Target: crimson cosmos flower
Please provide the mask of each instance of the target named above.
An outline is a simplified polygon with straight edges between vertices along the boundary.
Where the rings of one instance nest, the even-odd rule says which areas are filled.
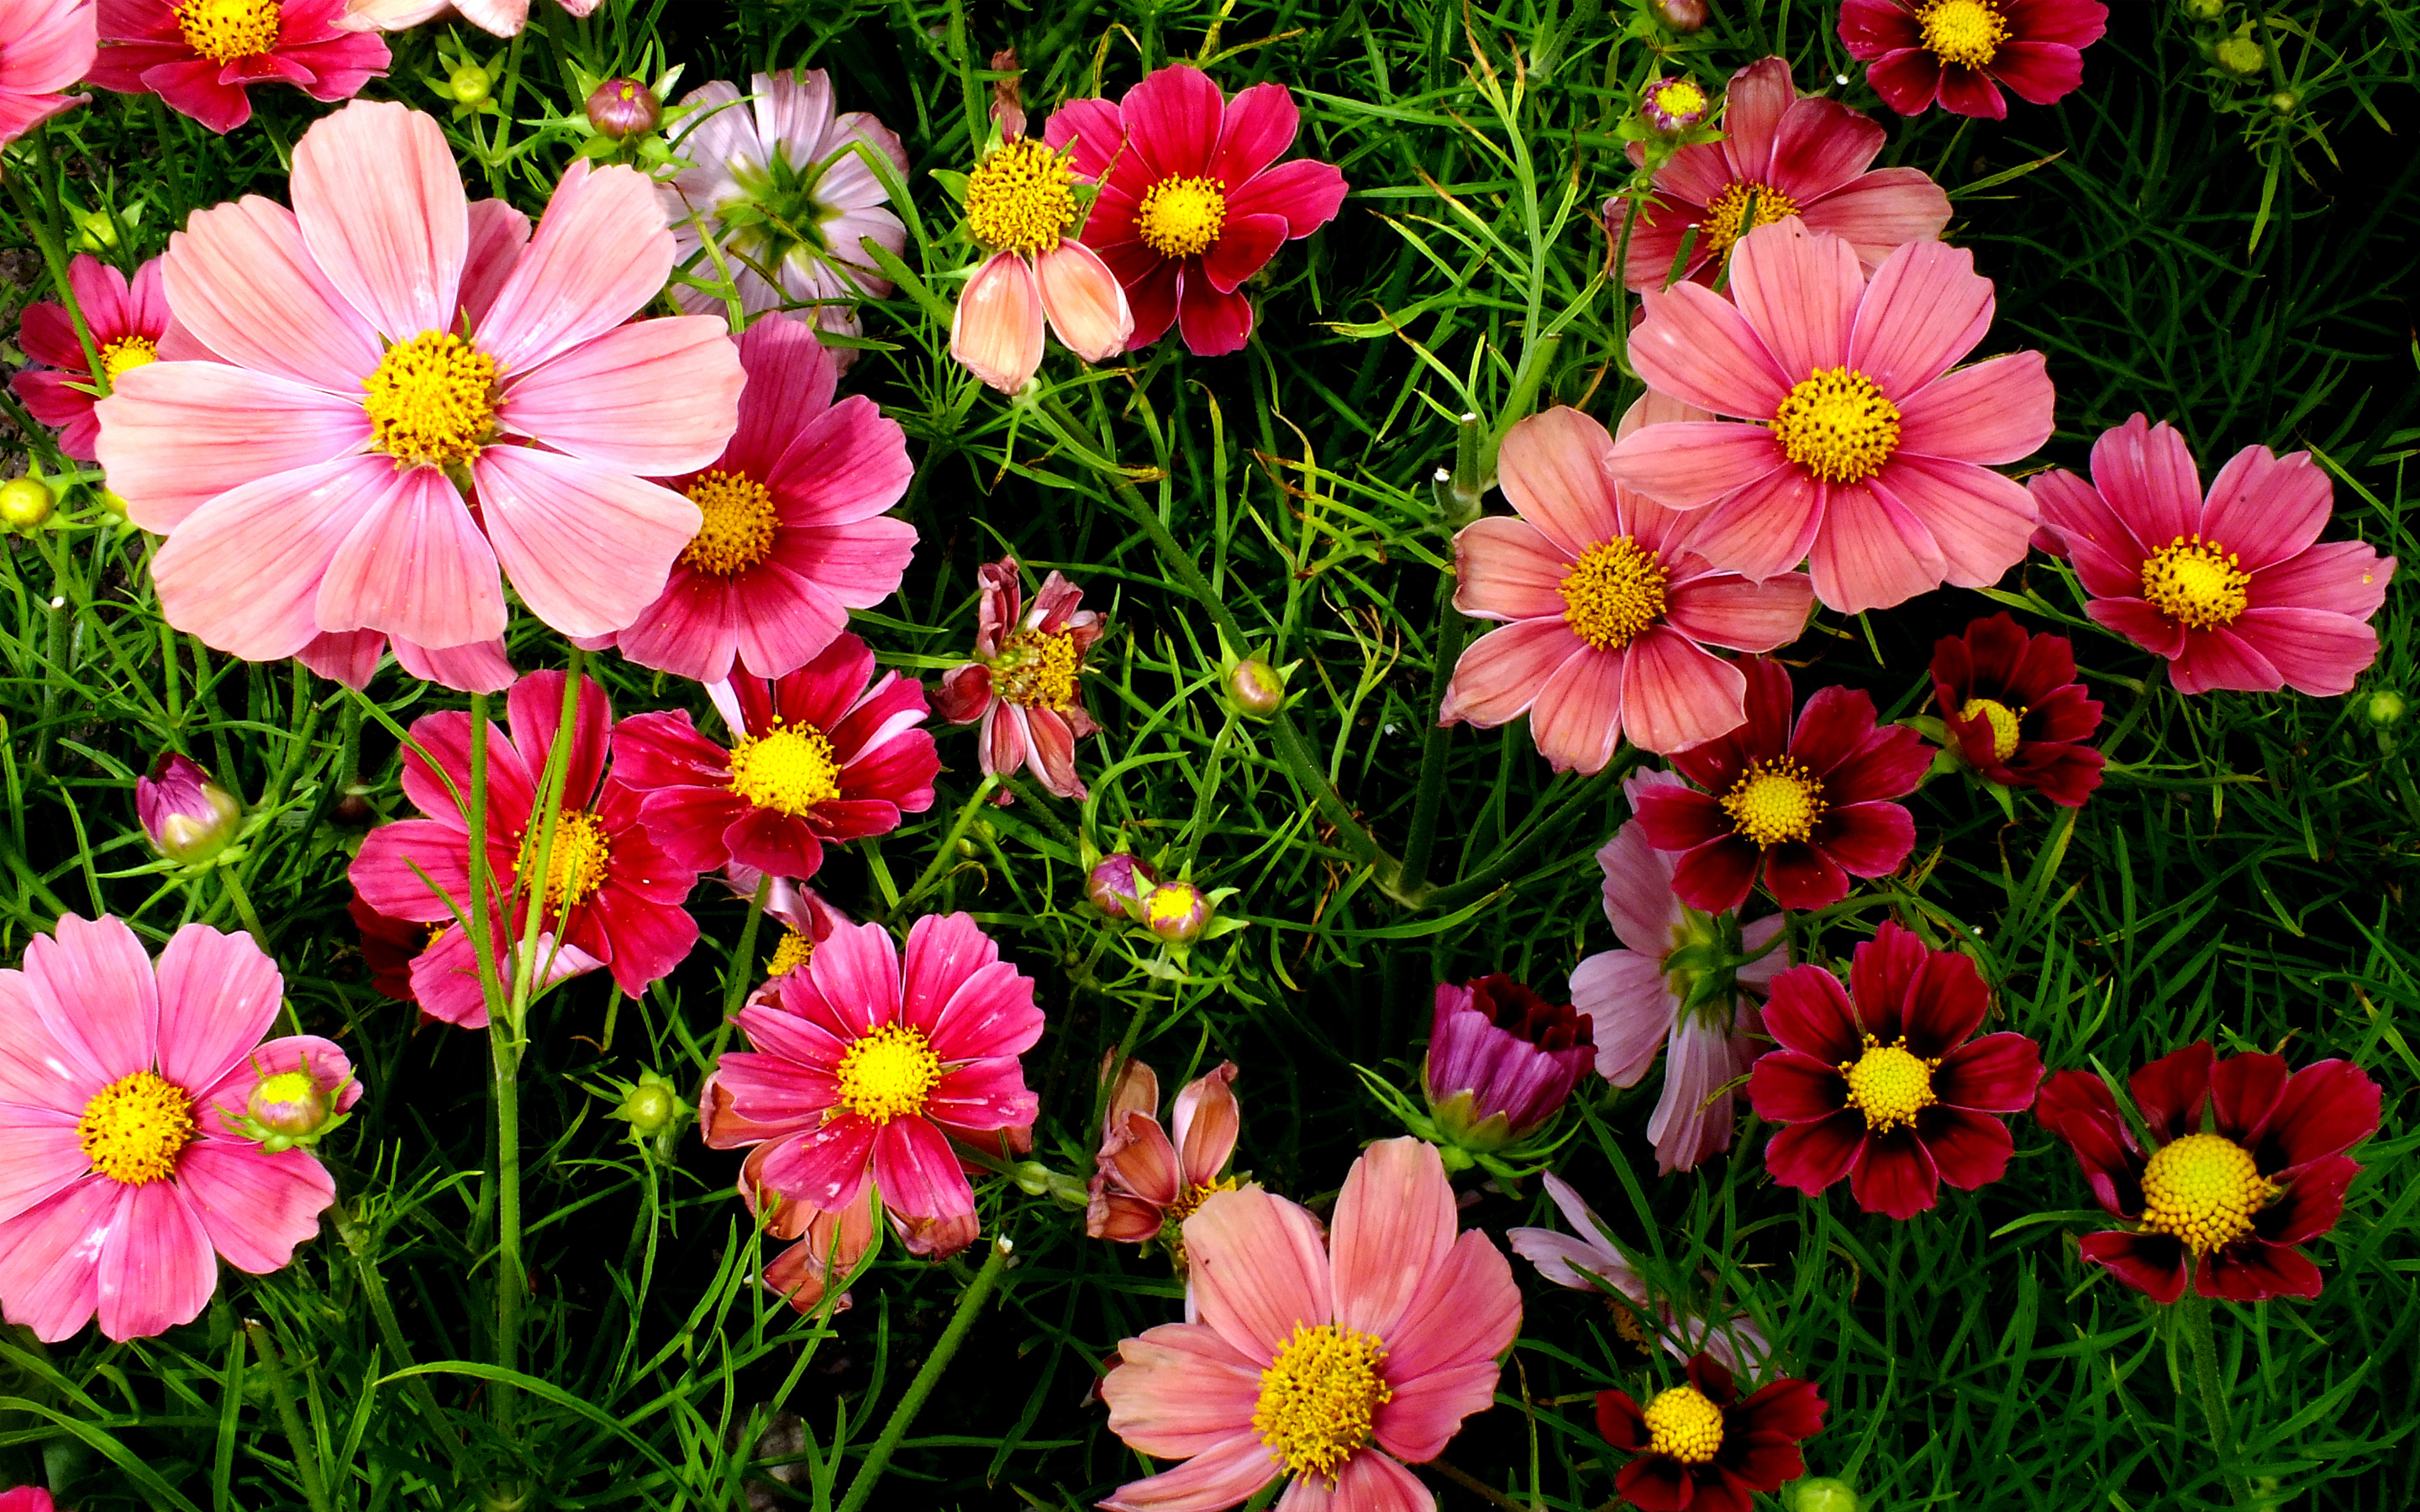
[[[1609,1443],[1635,1456],[1617,1474],[1616,1486],[1623,1500],[1646,1512],[1751,1512],[1751,1492],[1772,1492],[1805,1472],[1798,1443],[1821,1431],[1827,1404],[1811,1381],[1779,1379],[1740,1400],[1730,1369],[1702,1351],[1687,1362],[1687,1383],[1660,1392],[1643,1408],[1619,1389],[1599,1393],[1596,1408],[1598,1432]]]
[[[163,287],[163,258],[154,258],[141,265],[131,280],[120,270],[85,254],[70,263],[68,279],[105,374],[114,382],[121,374],[160,360],[164,347],[172,360],[208,360],[209,353],[175,326]],[[24,306],[18,340],[31,364],[11,378],[10,386],[38,421],[61,429],[57,445],[69,457],[93,461],[99,430],[89,365],[65,304],[48,300]]]
[[[262,84],[291,84],[325,103],[350,99],[372,78],[385,76],[391,54],[382,39],[345,27],[346,0],[99,0],[100,54],[87,77],[90,83],[119,93],[155,93],[173,108],[222,135],[245,124],[253,115],[247,88]]]
[[[1850,876],[1877,877],[1895,870],[1914,847],[1914,820],[1895,799],[1913,792],[1930,764],[1930,750],[1913,732],[1895,725],[1877,728],[1872,700],[1862,691],[1835,687],[1816,691],[1792,725],[1789,671],[1769,658],[1750,657],[1738,663],[1747,679],[1745,725],[1733,733],[1671,756],[1671,766],[1704,791],[1668,786],[1641,794],[1637,814],[1654,848],[1683,853],[1673,875],[1673,889],[1686,905],[1711,914],[1737,908],[1747,899],[1761,861],[1767,888],[1785,909],[1825,906],[1847,895]]]
[[[1016,559],[1007,557],[978,569],[981,593],[974,660],[951,669],[941,677],[935,702],[940,716],[956,725],[979,721],[980,768],[987,775],[1008,777],[1029,763],[1048,792],[1081,800],[1087,791],[1074,770],[1074,743],[1099,729],[1084,706],[1079,681],[1088,651],[1104,628],[1097,612],[1078,609],[1082,593],[1055,570],[1047,577],[1030,608],[1021,609],[1022,594]]]
[[[2043,1086],[2035,1113],[2045,1128],[2069,1144],[2103,1210],[2135,1225],[2135,1230],[2093,1232],[2079,1241],[2083,1256],[2164,1304],[2182,1296],[2191,1257],[2197,1291],[2204,1297],[2248,1303],[2277,1296],[2318,1297],[2320,1273],[2296,1247],[2322,1236],[2339,1219],[2348,1184],[2361,1167],[2343,1152],[2378,1131],[2381,1096],[2375,1081],[2343,1058],[2318,1061],[2288,1076],[2283,1057],[2257,1053],[2218,1058],[2206,1040],[2149,1063],[2129,1078],[2129,1088],[2154,1147],[2147,1156],[2100,1077],[2081,1071],[2059,1072]]]
[[[2004,786],[2033,788],[2061,806],[2079,808],[2101,781],[2105,754],[2086,745],[2100,725],[2102,706],[2077,681],[2071,641],[2055,635],[2030,636],[2004,612],[1970,623],[1962,636],[1939,639],[1931,664],[1935,702],[1962,756],[1982,778]]]
[[[1778,1047],[1757,1060],[1748,1089],[1758,1117],[1784,1125],[1766,1149],[1767,1167],[1777,1181],[1814,1196],[1847,1176],[1861,1209],[1903,1220],[1936,1205],[1940,1181],[1971,1191],[2002,1176],[2013,1146],[2001,1116],[2030,1106],[2042,1072],[2037,1042],[2012,1031],[1969,1040],[1985,1017],[1991,995],[1972,960],[1959,953],[1928,950],[1915,934],[1885,919],[1873,939],[1854,949],[1849,991],[1820,965],[1796,966],[1776,978],[1762,1022]]]
[[[2082,83],[2081,50],[2103,36],[2109,10],[2101,0],[1843,0],[1837,30],[1851,55],[1868,63],[1868,80],[1890,108],[1902,115],[1918,115],[1936,101],[1950,113],[2003,120],[2008,111],[2001,85],[2034,104],[2053,104]]]

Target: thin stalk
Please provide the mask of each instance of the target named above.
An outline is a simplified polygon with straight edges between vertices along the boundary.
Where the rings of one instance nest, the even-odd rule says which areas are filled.
[[[904,907],[935,884],[955,852],[957,843],[998,784],[997,778],[986,776],[964,806],[930,861],[907,890],[901,894],[899,906]]]
[[[1424,738],[1412,823],[1395,882],[1395,894],[1402,899],[1425,900],[1427,872],[1442,805],[1451,731],[1440,721],[1444,702],[1467,634],[1468,622],[1452,605],[1458,577],[1450,569],[1441,576],[1437,591],[1437,614],[1430,705],[1431,718]]]
[[[46,208],[36,204],[23,184],[22,175],[6,176],[15,195],[83,349],[99,396],[105,397],[112,392],[106,370],[68,276],[69,262]],[[54,178],[45,133],[37,133],[38,159],[46,198],[53,197]]]
[[[1004,1235],[994,1242],[986,1260],[962,1296],[954,1313],[927,1360],[909,1384],[851,1484],[837,1512],[861,1512],[887,1470],[888,1464],[962,1343],[981,1307],[993,1289],[1015,1246]]]
[[[512,1023],[490,946],[488,833],[488,694],[473,693],[470,713],[469,871],[470,893],[462,916],[472,942],[485,1004],[488,1009],[496,1152],[490,1183],[498,1224],[497,1363],[504,1370],[517,1370],[521,1276],[520,1202],[520,1152],[518,1106],[519,1026]],[[517,1407],[516,1392],[501,1381],[489,1387],[490,1411],[499,1430],[508,1440]]]
[[[350,1257],[382,1340],[398,1371],[413,1365],[412,1352],[396,1319],[375,1253],[377,1238],[354,1212],[340,1207],[336,1226],[338,1235]],[[413,1376],[407,1381],[407,1391],[427,1421],[430,1434],[459,1473],[461,1445],[445,1430],[442,1413],[425,1377]]]
[[[2231,1499],[2237,1505],[2249,1508],[2257,1505],[2247,1480],[2236,1467],[2236,1454],[2226,1392],[2221,1381],[2211,1300],[2190,1290],[2177,1304],[2193,1360],[2195,1386],[2211,1449]]]
[[[274,957],[271,942],[240,877],[238,865],[227,865],[217,868],[217,874],[247,933],[265,954]]]
[[[246,1320],[242,1325],[269,1381],[273,1407],[291,1452],[294,1467],[311,1512],[331,1512],[317,1452],[304,1428],[280,1357],[269,1336],[267,1325],[256,1320]]]

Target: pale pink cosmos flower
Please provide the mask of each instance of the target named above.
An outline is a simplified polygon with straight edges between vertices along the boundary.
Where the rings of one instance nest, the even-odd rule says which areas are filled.
[[[2204,497],[2194,458],[2178,430],[2139,414],[2102,436],[2092,451],[2090,481],[2064,470],[2040,474],[2028,483],[2040,505],[2044,544],[2070,559],[2088,594],[2088,616],[2169,661],[2171,682],[2185,695],[2218,689],[2266,692],[2288,687],[2320,697],[2345,694],[2378,655],[2379,638],[2371,625],[2398,563],[2360,541],[2319,542],[2332,511],[2332,483],[2304,452],[2279,458],[2263,446],[2245,447],[2222,468]]]
[[[2040,352],[2015,352],[1951,370],[1988,332],[1994,305],[1993,283],[1974,272],[1972,254],[1931,240],[1899,247],[1869,281],[1851,244],[1793,219],[1753,230],[1733,252],[1729,300],[1693,283],[1642,295],[1647,315],[1630,340],[1634,365],[1653,390],[1731,420],[1652,424],[1617,442],[1607,468],[1616,480],[1673,508],[1709,510],[1691,535],[1699,554],[1752,578],[1770,578],[1807,560],[1817,598],[1842,613],[1892,606],[1943,584],[1988,587],[2025,555],[2036,506],[2023,486],[1989,468],[2029,455],[2050,434],[2054,394]]]
[[[196,1318],[218,1287],[218,1258],[254,1274],[285,1267],[335,1195],[330,1175],[306,1149],[271,1154],[237,1128],[256,1089],[274,1076],[305,1073],[342,1113],[362,1095],[344,1053],[327,1040],[303,1035],[262,1041],[278,1014],[284,986],[278,969],[249,938],[190,923],[177,932],[155,963],[132,929],[114,917],[88,921],[70,913],[27,945],[21,970],[0,971],[0,1124],[10,1155],[0,1170],[0,1317],[50,1343],[69,1338],[98,1313],[101,1333],[116,1341],[154,1335]]]
[[[1191,1271],[1185,1322],[1158,1325],[1121,1344],[1120,1362],[1100,1385],[1111,1429],[1139,1453],[1186,1463],[1120,1488],[1099,1505],[1114,1512],[1214,1512],[1244,1502],[1274,1479],[1293,1478],[1279,1504],[1292,1512],[1401,1512],[1435,1506],[1434,1496],[1405,1466],[1437,1457],[1466,1417],[1490,1406],[1504,1353],[1519,1332],[1521,1302],[1506,1258],[1482,1231],[1457,1232],[1456,1199],[1435,1146],[1401,1137],[1373,1143],[1355,1164],[1337,1199],[1329,1232],[1306,1209],[1253,1185],[1210,1196],[1182,1226]]]
[[[1657,1341],[1666,1352],[1682,1361],[1703,1350],[1736,1373],[1752,1374],[1772,1357],[1770,1344],[1746,1313],[1734,1313],[1719,1324],[1678,1308],[1668,1297],[1652,1297],[1649,1283],[1611,1242],[1609,1227],[1562,1178],[1548,1172],[1544,1179],[1547,1193],[1573,1230],[1570,1236],[1551,1228],[1525,1227],[1507,1229],[1506,1241],[1551,1284],[1582,1291],[1609,1290],[1628,1311],[1616,1315],[1616,1330],[1645,1349],[1648,1339],[1635,1314],[1651,1313],[1657,1326]]]
[[[369,630],[437,650],[495,640],[505,625],[504,577],[537,618],[568,636],[598,635],[626,625],[660,593],[674,561],[702,523],[695,504],[652,481],[711,462],[735,430],[743,370],[720,321],[700,317],[632,320],[663,287],[674,243],[645,177],[626,167],[571,166],[533,237],[524,217],[498,200],[473,206],[436,121],[395,103],[357,101],[313,124],[293,150],[292,211],[257,196],[196,213],[165,254],[164,286],[179,325],[224,363],[159,362],[129,372],[99,408],[101,460],[137,525],[166,535],[151,569],[165,618],[219,649],[254,661],[294,656],[322,635]]]
[[[1136,327],[1126,293],[1108,263],[1070,233],[1078,216],[1071,161],[1039,139],[1012,134],[985,156],[968,177],[965,208],[968,232],[991,253],[970,276],[953,316],[951,355],[973,375],[1001,393],[1016,393],[1031,378],[1042,361],[1045,321],[1067,347],[1087,362],[1102,362],[1124,351]]]
[[[1761,1025],[1756,1003],[1792,961],[1779,913],[1741,926],[1735,911],[1711,917],[1685,905],[1672,887],[1678,856],[1653,847],[1640,820],[1633,818],[1598,852],[1604,909],[1623,947],[1588,956],[1571,973],[1573,1006],[1591,1021],[1597,1048],[1596,1070],[1616,1087],[1635,1086],[1665,1050],[1665,1087],[1647,1128],[1662,1174],[1689,1169],[1731,1144],[1735,1125],[1733,1083],[1746,1074],[1761,1048]],[[1624,793],[1635,814],[1644,795],[1660,788],[1686,789],[1680,777],[1661,772],[1640,772],[1624,779]]]
[[[98,18],[92,0],[15,0],[0,8],[0,146],[14,141],[52,116],[89,101],[89,96],[59,93],[83,79],[92,68],[98,52]]]
[[[1500,486],[1517,516],[1479,518],[1456,534],[1457,609],[1472,617],[1505,622],[1463,651],[1443,702],[1439,722],[1496,727],[1528,713],[1533,740],[1556,769],[1593,774],[1609,763],[1623,734],[1639,748],[1666,754],[1719,736],[1743,722],[1744,675],[1706,648],[1707,644],[1760,653],[1789,643],[1804,626],[1814,596],[1806,575],[1789,572],[1759,583],[1708,561],[1695,539],[1699,521],[1615,484],[1606,468],[1616,443],[1598,422],[1570,408],[1557,408],[1516,423],[1504,438],[1499,459]],[[1650,413],[1642,403],[1624,417],[1621,434],[1634,435]]]
[[[434,650],[373,629],[318,634],[298,650],[295,657],[312,671],[358,691],[366,687],[391,649],[400,669],[410,676],[464,692],[495,693],[508,688],[519,675],[507,656],[502,638]]]
[[[340,25],[351,30],[402,31],[452,13],[492,35],[506,38],[518,36],[527,24],[531,0],[348,0]],[[596,10],[600,0],[557,0],[565,11],[574,17],[586,18]]]

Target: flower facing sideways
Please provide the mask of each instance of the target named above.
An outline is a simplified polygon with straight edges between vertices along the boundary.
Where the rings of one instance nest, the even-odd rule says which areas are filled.
[[[391,55],[383,39],[356,33],[343,24],[347,0],[99,0],[101,51],[88,74],[92,83],[119,93],[155,93],[174,109],[219,133],[230,132],[247,122],[253,114],[248,87],[269,83],[292,84],[324,103],[348,100],[387,70]]]
[[[1105,628],[1097,612],[1079,609],[1083,593],[1055,571],[1048,574],[1030,607],[1024,607],[1016,560],[1007,557],[979,568],[980,604],[974,658],[943,673],[935,701],[939,714],[954,724],[980,722],[978,748],[981,769],[989,776],[1009,777],[1029,764],[1048,792],[1078,800],[1087,793],[1074,767],[1075,741],[1099,729],[1085,707],[1080,682],[1089,650]]]
[[[2028,634],[2006,612],[1971,622],[1962,636],[1938,640],[1931,665],[1935,703],[1961,759],[1985,779],[2004,786],[2032,788],[2064,807],[2078,808],[2100,783],[2106,756],[2086,744],[2101,723],[2102,707],[2077,680],[2071,645],[2064,637]]]
[[[185,865],[199,865],[211,859],[234,841],[243,825],[243,807],[238,799],[216,783],[203,768],[180,753],[163,752],[156,761],[150,775],[135,780],[137,815],[153,845],[163,856]]]
[[[1184,1221],[1216,1192],[1234,1190],[1236,1181],[1227,1173],[1240,1132],[1240,1108],[1232,1088],[1237,1067],[1227,1061],[1181,1088],[1174,1101],[1170,1128],[1158,1120],[1158,1080],[1151,1067],[1130,1057],[1118,1072],[1105,1115],[1085,1218],[1089,1236],[1131,1243],[1159,1242],[1180,1272],[1186,1263],[1181,1232]]]
[[[1567,1004],[1554,1004],[1503,973],[1492,973],[1462,984],[1442,983],[1435,988],[1432,1035],[1422,1068],[1422,1090],[1441,1139],[1455,1148],[1446,1158],[1456,1169],[1468,1163],[1464,1151],[1490,1155],[1537,1134],[1562,1110],[1579,1078],[1592,1068],[1595,1057],[1589,1018]]]
[[[2003,120],[2008,113],[2003,85],[2032,104],[2053,104],[2082,83],[2082,52],[2103,35],[2109,9],[2101,0],[1843,0],[1837,30],[1851,55],[1868,63],[1868,80],[1890,108],[1902,115],[1918,115],[1935,102],[1956,115]]]
[[[951,354],[981,381],[1002,393],[1016,393],[1033,376],[1043,357],[1045,320],[1069,348],[1087,362],[1103,362],[1124,350],[1134,329],[1134,316],[1119,279],[1098,255],[1069,234],[1078,215],[1074,171],[1061,153],[1039,139],[1011,134],[987,152],[968,176],[965,212],[968,233],[989,253],[969,279],[953,315]]]
[[[1650,1288],[1645,1277],[1614,1247],[1604,1221],[1560,1177],[1549,1172],[1543,1177],[1547,1193],[1574,1231],[1570,1236],[1548,1227],[1512,1227],[1506,1230],[1506,1241],[1551,1284],[1581,1291],[1605,1290],[1611,1292],[1617,1332],[1645,1351],[1650,1342],[1632,1309],[1650,1311]],[[1669,1298],[1658,1296],[1651,1309],[1662,1349],[1678,1360],[1703,1351],[1732,1371],[1748,1372],[1763,1365],[1772,1353],[1770,1344],[1745,1313],[1732,1313],[1725,1322],[1696,1317],[1678,1308]]]
[[[1646,1512],[1751,1512],[1753,1492],[1772,1493],[1805,1472],[1798,1443],[1821,1431],[1827,1405],[1813,1383],[1794,1379],[1778,1379],[1743,1399],[1737,1394],[1730,1369],[1702,1352],[1687,1363],[1687,1382],[1658,1393],[1643,1407],[1619,1389],[1599,1394],[1596,1410],[1598,1431],[1608,1443],[1634,1456],[1616,1475],[1621,1499]]]
[[[59,94],[88,75],[96,56],[97,26],[93,0],[26,0],[0,8],[0,147],[15,140],[54,115],[88,101],[89,96]]]

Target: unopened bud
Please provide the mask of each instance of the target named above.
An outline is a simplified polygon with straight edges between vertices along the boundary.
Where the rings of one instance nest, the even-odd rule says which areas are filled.
[[[1256,656],[1239,661],[1228,676],[1227,688],[1237,713],[1251,718],[1264,720],[1274,717],[1282,703],[1285,693],[1285,680],[1267,661]]]
[[[2193,18],[2203,21],[2215,21],[2223,18],[2226,0],[2184,0],[2184,8]]]
[[[1686,35],[1695,33],[1707,24],[1710,15],[1707,0],[1657,0],[1653,8],[1664,23],[1677,33]]]
[[[1651,84],[1642,96],[1639,109],[1642,118],[1656,131],[1667,133],[1678,132],[1697,124],[1704,117],[1711,102],[1702,88],[1695,81],[1682,77],[1663,77]]]
[[[104,253],[116,247],[119,239],[116,224],[107,210],[77,211],[70,208],[70,214],[76,227],[75,245],[78,251],[96,254]]]
[[[1792,1506],[1792,1512],[1859,1512],[1859,1500],[1854,1489],[1846,1482],[1829,1477],[1814,1477],[1799,1481]]]
[[[180,753],[163,753],[149,777],[137,779],[135,795],[139,819],[155,848],[166,858],[195,866],[215,857],[238,835],[243,813],[236,798],[213,782],[203,769]]]
[[[2268,101],[2270,109],[2280,117],[2290,117],[2296,114],[2301,104],[2300,95],[2291,89],[2278,91],[2271,95]]]
[[[2248,24],[2244,29],[2219,41],[2213,50],[2212,57],[2219,67],[2238,75],[2249,76],[2260,71],[2266,64],[2266,53],[2261,43],[2252,38]]]
[[[475,63],[467,61],[452,70],[447,79],[447,92],[454,100],[464,106],[477,106],[489,98],[494,80],[486,69]]]
[[[2400,693],[2391,689],[2378,689],[2369,696],[2365,712],[2368,721],[2374,728],[2381,730],[2390,729],[2403,721],[2408,711],[2406,700]]]
[[[660,119],[661,101],[646,85],[633,79],[618,78],[606,81],[588,96],[585,108],[588,121],[598,132],[618,141],[653,131]]]
[[[1187,944],[1198,939],[1212,920],[1213,911],[1206,897],[1189,883],[1182,881],[1159,885],[1143,901],[1142,921],[1152,933],[1170,943]]]
[[[55,506],[55,497],[46,481],[31,476],[20,476],[0,485],[0,526],[30,533],[48,520]]]
[[[1088,874],[1086,887],[1088,901],[1103,914],[1112,918],[1142,921],[1142,900],[1157,884],[1157,876],[1151,867],[1126,853],[1121,852],[1104,856]]]
[[[636,1082],[628,1088],[622,1101],[610,1117],[628,1122],[635,1135],[644,1138],[659,1134],[682,1121],[690,1111],[671,1082],[652,1071],[642,1071]]]
[[[263,1080],[248,1099],[247,1110],[260,1126],[278,1135],[295,1138],[312,1135],[320,1129],[333,1106],[333,1098],[308,1072],[292,1070]]]

